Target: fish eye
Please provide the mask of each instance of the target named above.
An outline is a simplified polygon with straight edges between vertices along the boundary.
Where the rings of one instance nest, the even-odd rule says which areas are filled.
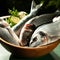
[[[41,36],[42,37],[47,35],[42,31],[39,32],[39,33]]]
[[[32,42],[31,43],[31,44],[35,42],[36,40],[37,42],[37,37],[34,37]]]

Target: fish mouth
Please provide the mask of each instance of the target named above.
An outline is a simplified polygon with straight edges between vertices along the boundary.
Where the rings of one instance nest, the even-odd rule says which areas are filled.
[[[4,29],[5,26],[0,23],[0,27],[3,27]]]
[[[5,21],[3,20],[0,20],[0,27],[4,28],[8,26],[10,25]]]

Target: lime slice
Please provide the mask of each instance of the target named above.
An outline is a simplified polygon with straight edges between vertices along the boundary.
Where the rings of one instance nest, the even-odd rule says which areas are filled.
[[[16,24],[21,20],[17,17],[13,16],[12,16],[11,17],[11,21]]]

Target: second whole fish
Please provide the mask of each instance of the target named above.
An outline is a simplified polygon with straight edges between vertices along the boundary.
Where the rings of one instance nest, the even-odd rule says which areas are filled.
[[[60,39],[60,20],[59,20],[55,21],[55,22],[44,25],[40,26],[36,29],[32,35],[29,46],[32,47],[38,46],[41,45],[45,45],[56,41]]]

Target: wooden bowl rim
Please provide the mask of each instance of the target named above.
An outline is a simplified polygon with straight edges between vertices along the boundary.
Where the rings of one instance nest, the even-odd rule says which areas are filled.
[[[46,45],[35,47],[28,47],[18,46],[10,43],[6,41],[1,38],[0,37],[0,42],[2,42],[13,47],[26,49],[33,49],[42,48],[40,49],[45,48],[46,48],[50,45],[57,42],[58,41],[60,40],[58,40],[52,43]]]

